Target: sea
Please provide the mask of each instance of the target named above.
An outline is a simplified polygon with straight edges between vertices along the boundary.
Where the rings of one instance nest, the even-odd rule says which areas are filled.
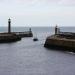
[[[33,37],[28,37],[22,38],[22,40],[16,42],[10,43],[4,43],[0,44],[0,75],[75,75],[75,53],[70,52],[66,52],[59,50],[54,50],[45,48],[44,45],[45,42],[47,37],[54,34],[54,27],[11,27],[13,28],[11,30],[15,32],[16,31],[27,31],[31,28],[31,29],[33,33]],[[60,30],[64,32],[75,32],[75,27],[60,27]],[[7,32],[7,27],[0,27],[0,32]],[[36,37],[38,38],[38,41],[33,41],[33,38]]]

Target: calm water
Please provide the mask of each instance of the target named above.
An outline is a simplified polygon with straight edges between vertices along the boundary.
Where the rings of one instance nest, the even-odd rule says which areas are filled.
[[[58,51],[52,50],[49,49],[49,50],[43,47],[45,40],[47,36],[53,34],[54,32],[54,28],[45,27],[41,28],[37,27],[39,28],[32,28],[32,30],[34,34],[34,36],[37,36],[39,40],[40,41],[35,42],[34,43],[32,39],[34,38],[24,38],[20,41],[13,43],[4,44],[0,44],[0,75],[75,75],[75,54],[71,53]],[[22,27],[24,28],[20,27],[22,28],[13,28],[12,31],[25,31],[25,29],[27,30],[30,28],[26,28]],[[69,28],[61,28],[62,31],[70,31],[74,32],[75,30],[75,28],[73,27]],[[5,28],[0,28],[1,33],[3,31],[7,31],[7,29]]]

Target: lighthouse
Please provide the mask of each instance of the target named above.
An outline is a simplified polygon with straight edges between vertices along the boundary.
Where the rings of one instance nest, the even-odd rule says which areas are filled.
[[[11,33],[11,19],[9,17],[8,22],[8,33]]]
[[[60,30],[56,24],[55,29],[55,35],[59,34],[60,32]]]

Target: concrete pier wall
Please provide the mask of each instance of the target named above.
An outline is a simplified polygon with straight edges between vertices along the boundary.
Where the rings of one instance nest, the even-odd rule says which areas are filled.
[[[25,31],[27,32],[11,32],[14,33],[18,36],[23,37],[33,37],[33,33],[29,31]]]
[[[21,40],[21,37],[20,37],[15,34],[3,33],[4,34],[0,34],[0,43],[3,43],[14,42]]]
[[[48,48],[56,48],[54,49],[58,48],[61,49],[59,48],[66,50],[68,50],[75,51],[75,39],[71,39],[56,37],[58,36],[54,35],[49,37],[48,37],[45,42],[44,46]]]
[[[26,37],[32,37],[33,36],[32,32],[28,31],[29,32],[17,32],[5,33],[0,33],[0,43],[13,42],[21,40],[21,38]]]
[[[29,31],[23,32],[11,32],[11,19],[9,17],[8,22],[8,32],[2,33],[0,33],[0,43],[12,42],[16,41],[21,40],[22,37],[32,37],[33,35],[30,27]]]

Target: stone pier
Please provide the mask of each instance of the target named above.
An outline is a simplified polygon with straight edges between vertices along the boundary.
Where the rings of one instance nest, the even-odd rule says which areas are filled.
[[[44,47],[45,47],[57,50],[63,50],[75,52],[75,33],[67,32],[61,32],[63,33],[60,32],[59,34],[55,34],[51,36],[47,37],[46,41],[45,42]]]
[[[13,42],[21,40],[22,37],[32,37],[33,35],[31,29],[28,30],[30,31],[20,32],[11,32],[11,19],[9,17],[8,22],[8,32],[0,33],[0,43],[2,43]]]

